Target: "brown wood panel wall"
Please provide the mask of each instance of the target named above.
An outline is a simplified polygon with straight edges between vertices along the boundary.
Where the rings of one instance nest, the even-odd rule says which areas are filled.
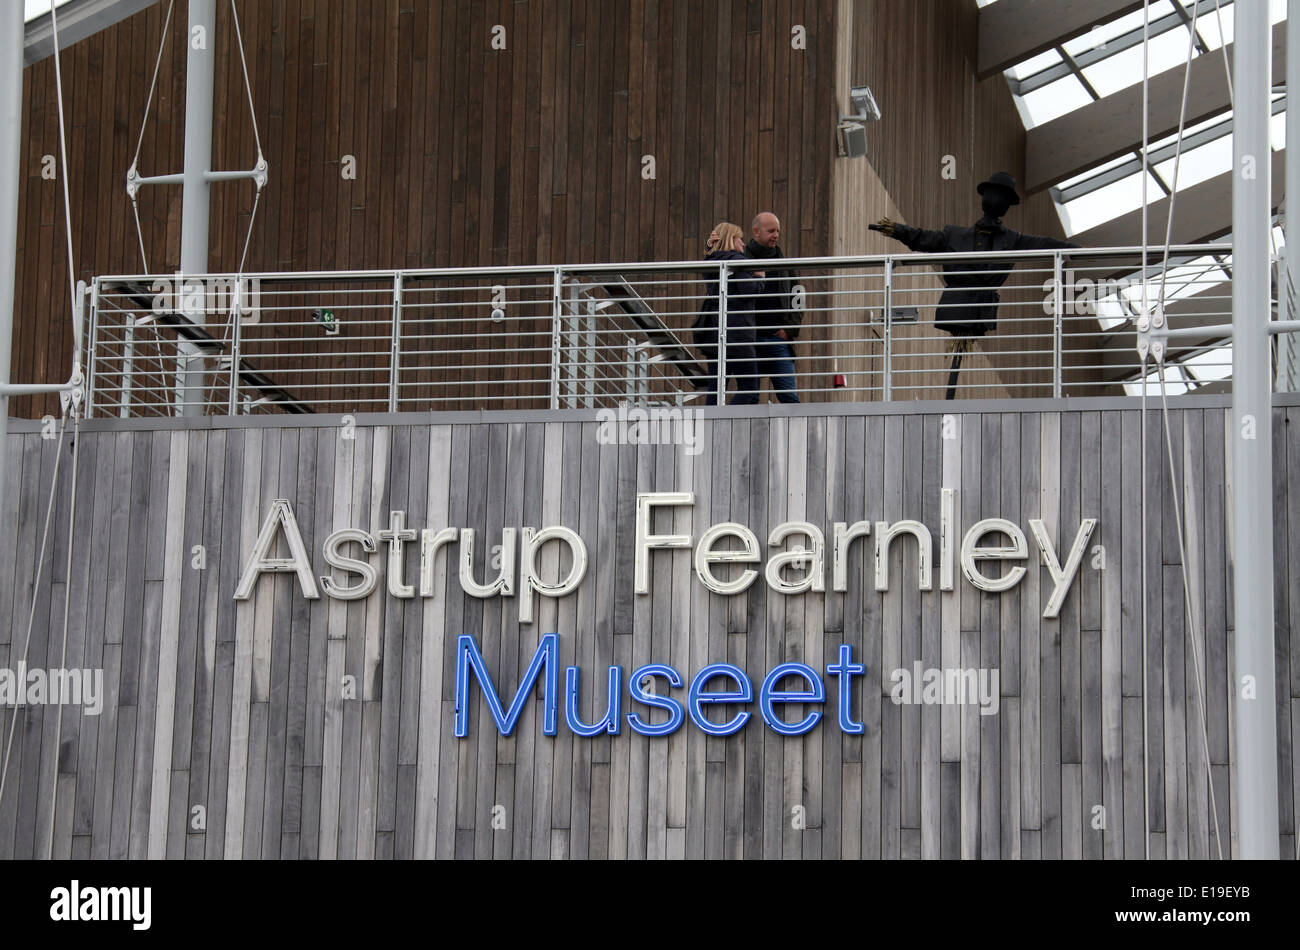
[[[635,0],[614,4],[590,0],[371,2],[364,0],[240,0],[238,7],[263,150],[270,165],[270,182],[256,215],[245,269],[253,271],[382,268],[696,258],[716,220],[746,221],[757,210],[771,208],[783,217],[787,254],[825,254],[829,246],[829,184],[836,104],[832,93],[832,0]],[[63,59],[77,277],[143,270],[124,182],[141,123],[167,6],[162,2],[66,50]],[[59,182],[41,178],[41,157],[58,151],[53,58],[24,71],[23,184],[20,202],[18,315],[12,376],[22,381],[62,379],[71,358],[63,219]],[[182,163],[186,10],[178,2],[163,52],[155,101],[145,131],[139,169],[146,175],[179,171]],[[249,168],[257,152],[227,4],[218,4],[213,162],[218,169]],[[232,271],[238,266],[254,200],[251,183],[221,183],[212,190],[211,270]],[[141,195],[140,214],[150,272],[171,273],[179,262],[180,190],[154,187]],[[28,417],[57,411],[56,399],[14,399],[10,412]],[[791,49],[790,28],[797,23],[807,30],[807,50]],[[657,178],[643,181],[641,157],[655,157]],[[506,50],[489,48],[496,25],[505,27]],[[340,176],[345,155],[355,157],[356,179]]]
[[[1174,472],[1167,471],[1165,417],[1151,410],[1144,445],[1138,409],[996,412],[875,411],[701,420],[696,445],[609,445],[593,415],[429,424],[327,425],[321,416],[301,424],[140,428],[90,422],[79,435],[75,525],[68,535],[73,466],[63,457],[49,546],[41,551],[41,525],[60,444],[20,421],[4,446],[16,489],[0,502],[0,667],[103,669],[102,711],[39,705],[0,706],[0,731],[17,724],[0,814],[0,859],[43,857],[855,857],[1143,858],[1185,858],[1228,856],[1239,805],[1229,776],[1234,760],[1228,410],[1175,400],[1168,416]],[[764,538],[778,523],[916,519],[929,528],[938,575],[941,488],[954,488],[957,538],[981,518],[1042,519],[1062,558],[1084,517],[1099,520],[1058,617],[1041,616],[1054,584],[1029,539],[1028,574],[1006,594],[979,592],[957,572],[953,591],[918,590],[916,544],[894,544],[888,591],[873,589],[869,538],[850,555],[847,593],[775,594],[762,579],[734,598],[709,593],[693,574],[688,549],[653,554],[649,595],[632,592],[637,491],[694,491],[695,506],[655,513],[652,531],[699,537],[708,525],[737,520]],[[665,739],[630,732],[580,739],[564,725],[544,736],[536,690],[511,737],[500,736],[474,686],[467,737],[453,736],[456,637],[473,634],[507,703],[542,634],[558,632],[560,663],[581,668],[580,716],[589,724],[602,716],[604,669],[667,662],[689,678],[710,662],[732,661],[757,681],[779,662],[798,660],[822,670],[847,642],[868,673],[852,681],[852,709],[866,731],[847,735],[836,724],[837,681],[827,676],[825,718],[804,736],[780,737],[756,715],[737,735],[711,739],[689,722]],[[469,597],[457,582],[458,542],[435,559],[433,597],[389,595],[386,544],[370,555],[380,586],[362,600],[306,599],[294,574],[262,575],[248,601],[232,595],[273,499],[290,499],[314,573],[327,574],[321,545],[336,528],[382,529],[402,510],[409,528],[473,528],[473,577],[485,580],[502,527],[568,525],[589,551],[587,576],[568,597],[540,600],[535,624],[518,622],[519,596]],[[1300,441],[1285,436],[1300,410],[1274,408],[1274,564],[1280,849],[1294,855],[1300,703]],[[999,710],[891,702],[892,670],[926,667],[999,670]],[[1192,624],[1186,620],[1175,501],[1184,515]],[[562,557],[552,545],[541,552],[543,577],[554,578]],[[419,555],[407,545],[403,581],[417,585]],[[69,603],[67,660],[61,663],[64,599]],[[1139,491],[1144,460],[1148,478],[1145,516]],[[624,714],[648,712],[625,695]],[[23,634],[36,596],[31,644]]]

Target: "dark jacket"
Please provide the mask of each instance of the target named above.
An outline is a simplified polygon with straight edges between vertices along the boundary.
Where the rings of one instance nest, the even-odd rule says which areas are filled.
[[[945,287],[934,318],[937,328],[956,335],[982,335],[995,328],[1000,297],[996,289],[1004,284],[1015,260],[950,261],[942,264]],[[941,230],[929,230],[898,224],[894,226],[894,238],[914,251],[932,253],[1035,250],[1065,248],[1078,248],[1077,244],[1048,237],[1024,234],[1003,226],[1000,219],[983,217],[972,227],[947,226]]]
[[[803,313],[792,306],[793,276],[789,270],[763,265],[756,268],[765,271],[765,278],[757,279],[760,294],[755,301],[755,326],[759,333],[774,333],[778,330],[784,329],[789,340],[793,341],[798,335]],[[779,246],[770,248],[751,239],[746,246],[745,256],[761,260],[780,259],[784,256]]]
[[[727,289],[728,299],[728,328],[751,328],[755,326],[754,315],[755,294],[760,293],[759,282],[750,271],[734,269],[729,272]],[[717,316],[719,305],[718,270],[711,268],[705,272],[706,293],[700,308],[701,312],[693,325],[696,335],[696,345],[711,345],[716,342]],[[746,260],[746,256],[740,252],[719,250],[709,254],[705,260],[712,262],[724,260]]]

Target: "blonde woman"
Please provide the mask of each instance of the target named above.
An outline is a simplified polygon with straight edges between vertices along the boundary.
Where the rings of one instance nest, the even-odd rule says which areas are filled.
[[[736,380],[735,394],[730,401],[733,405],[752,404],[758,402],[758,381],[753,363],[754,327],[754,295],[760,292],[755,272],[748,270],[730,270],[728,278],[727,294],[728,298],[726,332],[725,375]],[[699,317],[695,323],[695,342],[707,361],[709,376],[717,378],[717,317],[719,306],[718,270],[712,268],[706,277],[706,292]],[[706,247],[708,262],[745,260],[743,232],[737,224],[722,221],[713,229]],[[707,405],[717,405],[717,385],[705,400]]]

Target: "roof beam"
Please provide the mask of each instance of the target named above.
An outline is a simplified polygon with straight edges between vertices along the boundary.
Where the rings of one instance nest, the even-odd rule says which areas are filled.
[[[64,49],[154,4],[158,0],[70,0],[57,8],[60,49]],[[46,12],[26,23],[24,45],[24,68],[51,56],[54,50],[53,27],[50,14]],[[20,0],[5,0],[16,3]]]
[[[1142,85],[1137,83],[1027,131],[1026,143],[1026,193],[1034,193],[1141,147],[1142,109]],[[1193,58],[1188,81],[1188,111],[1185,121],[1186,128],[1230,108],[1222,51],[1216,51]],[[1180,65],[1150,78],[1149,141],[1154,141],[1177,132],[1185,69]],[[1279,84],[1285,77],[1285,22],[1273,27],[1273,81]],[[1227,49],[1231,59],[1232,46]]]
[[[981,9],[979,14],[978,77],[983,79],[1088,31],[1096,26],[1141,8],[1142,0],[1001,0]]]
[[[1140,172],[1142,165],[1139,149],[1132,157],[1090,177],[1075,182],[1067,187],[1050,189],[1053,199],[1058,202],[1064,204],[1082,197],[1108,185]],[[1180,149],[1184,155],[1200,146],[1232,134],[1232,117],[1229,115],[1212,124],[1205,126],[1190,134],[1184,134],[1181,146],[1176,141],[1150,150],[1148,161],[1149,166],[1159,165],[1173,159]],[[1276,115],[1285,112],[1287,104],[1286,95],[1281,95],[1271,103],[1271,114]]]
[[[1196,185],[1178,189],[1171,238],[1172,244],[1191,244],[1214,239],[1230,231],[1233,175],[1230,171]],[[1117,247],[1138,246],[1142,244],[1141,225],[1142,209],[1139,208],[1088,230],[1074,234],[1069,239],[1085,247]],[[1148,204],[1147,242],[1159,248],[1164,247],[1169,198],[1162,198]],[[1282,204],[1284,191],[1284,166],[1285,150],[1272,153],[1271,184],[1271,201],[1275,212]]]

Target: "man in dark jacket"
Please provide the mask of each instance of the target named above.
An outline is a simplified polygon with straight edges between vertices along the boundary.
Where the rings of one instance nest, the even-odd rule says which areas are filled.
[[[798,403],[794,368],[792,342],[798,335],[802,314],[792,307],[792,291],[794,282],[790,271],[763,264],[763,278],[759,281],[760,295],[755,300],[755,364],[760,386],[762,377],[770,377],[772,388],[780,402]],[[766,260],[780,259],[784,256],[779,245],[780,221],[772,212],[761,212],[753,220],[751,227],[752,236],[744,250],[747,257]]]
[[[1009,208],[1020,203],[1014,179],[1006,172],[996,172],[977,186],[983,214],[973,227],[946,226],[941,230],[929,230],[896,223],[885,217],[870,227],[898,240],[913,251],[931,253],[1038,250],[1065,248],[1078,248],[1077,244],[1048,237],[1020,233],[1004,226],[1001,219]],[[996,327],[999,296],[997,289],[1004,284],[1015,260],[982,259],[944,262],[942,266],[945,288],[936,310],[935,323],[938,328],[959,337],[980,337]],[[961,357],[972,341],[957,341],[947,397],[952,399]]]

